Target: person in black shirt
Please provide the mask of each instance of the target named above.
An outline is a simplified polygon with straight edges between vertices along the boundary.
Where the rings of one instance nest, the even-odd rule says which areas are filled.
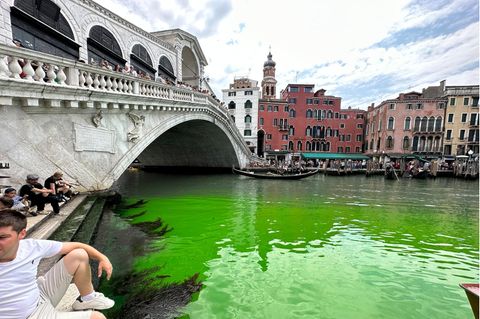
[[[28,198],[31,202],[31,206],[37,206],[37,211],[39,212],[44,210],[46,203],[50,203],[53,209],[54,214],[59,214],[59,206],[57,197],[53,193],[51,189],[44,188],[38,181],[39,177],[35,174],[27,174],[26,184],[21,187],[19,193],[20,196],[28,195]]]
[[[63,173],[61,172],[55,172],[54,174],[45,180],[44,187],[53,191],[53,193],[51,194],[57,195],[58,200],[61,201],[68,200],[72,196],[71,185],[65,181],[63,179]]]

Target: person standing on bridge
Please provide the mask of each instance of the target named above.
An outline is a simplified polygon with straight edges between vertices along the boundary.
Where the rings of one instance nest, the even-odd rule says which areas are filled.
[[[109,281],[113,268],[108,258],[93,247],[82,243],[74,242],[62,242],[47,240],[25,239],[26,233],[26,217],[18,211],[9,209],[0,212],[0,319],[107,319],[103,314],[90,309],[102,310],[112,308],[115,302],[102,294],[94,291],[91,279],[90,258],[99,261],[98,268],[99,278],[104,270]],[[69,312],[60,312],[55,309],[73,280],[80,293],[80,297],[73,303],[72,308],[79,311]],[[38,266],[42,258],[51,257],[58,254],[65,255],[43,276],[36,278]]]

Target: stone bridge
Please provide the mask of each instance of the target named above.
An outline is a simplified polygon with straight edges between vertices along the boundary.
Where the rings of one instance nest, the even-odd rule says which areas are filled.
[[[245,165],[250,161],[251,154],[224,107],[209,95],[183,88],[143,79],[47,54],[0,44],[0,161],[11,163],[7,174],[12,177],[2,184],[19,185],[28,173],[37,173],[44,179],[57,170],[63,171],[67,180],[76,181],[83,190],[106,190],[137,158],[145,166],[164,166],[226,168]]]

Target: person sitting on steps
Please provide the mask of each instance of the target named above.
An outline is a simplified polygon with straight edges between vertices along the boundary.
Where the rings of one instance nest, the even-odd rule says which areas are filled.
[[[52,195],[56,195],[58,200],[61,201],[65,201],[69,200],[72,195],[71,186],[70,184],[63,180],[63,173],[58,171],[51,176],[45,180],[44,187],[53,191]]]
[[[48,240],[26,239],[26,217],[18,211],[9,209],[0,212],[0,319],[99,319],[107,319],[103,314],[92,309],[101,310],[113,307],[114,301],[95,291],[92,284],[89,259],[98,260],[98,272],[99,278],[104,270],[109,281],[113,268],[108,258],[96,249],[86,244],[75,242],[61,242]],[[78,288],[80,295],[71,307],[76,311],[66,312],[58,312],[55,308],[62,298],[72,281]],[[65,255],[43,276],[36,278],[38,266],[42,258],[51,257],[58,254]]]
[[[53,190],[45,188],[38,182],[39,177],[35,174],[28,174],[26,180],[26,184],[21,187],[19,193],[21,197],[28,195],[28,197],[31,202],[31,206],[37,206],[37,212],[43,211],[46,203],[50,203],[53,209],[54,214],[58,214],[60,210],[58,201],[57,197],[53,195]]]

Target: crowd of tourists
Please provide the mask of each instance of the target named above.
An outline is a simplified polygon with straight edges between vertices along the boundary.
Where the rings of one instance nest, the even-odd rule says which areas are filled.
[[[63,179],[63,173],[58,171],[51,176],[44,180],[44,184],[39,183],[39,177],[36,173],[27,175],[25,184],[21,186],[19,190],[12,187],[5,188],[0,196],[0,211],[6,209],[12,209],[20,212],[25,215],[36,216],[39,214],[46,214],[45,205],[50,203],[54,214],[58,214],[60,210],[59,202],[65,202],[78,193],[73,191],[74,183],[68,182]]]

